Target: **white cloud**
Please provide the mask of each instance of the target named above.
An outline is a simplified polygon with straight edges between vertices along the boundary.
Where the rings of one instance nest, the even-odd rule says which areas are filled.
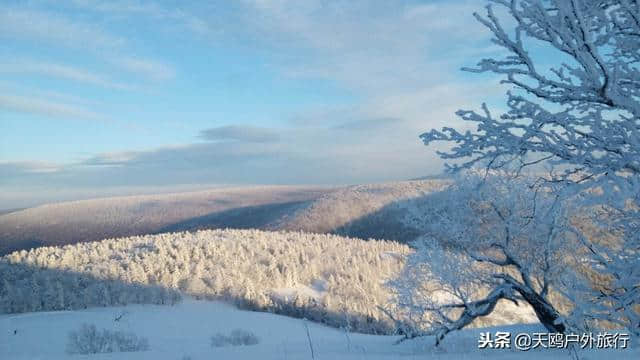
[[[176,7],[167,8],[156,2],[147,1],[143,2],[124,0],[74,0],[69,3],[80,9],[108,14],[131,16],[145,16],[157,20],[161,20],[166,24],[167,21],[172,21],[183,27],[201,35],[205,35],[213,32],[212,27],[205,21],[192,13],[184,11]]]
[[[156,81],[163,81],[173,79],[176,75],[173,67],[155,60],[132,57],[120,57],[112,59],[113,63],[127,71],[150,79]]]
[[[87,14],[82,12],[62,11],[67,4],[57,7],[61,11],[44,10],[37,1],[26,6],[16,7],[0,5],[0,40],[4,38],[18,41],[43,42],[53,47],[66,47],[84,50],[91,50],[91,54],[101,60],[110,62],[122,69],[154,81],[171,79],[175,77],[175,71],[172,66],[157,60],[125,55],[128,41],[123,37],[112,32],[105,27],[89,23]],[[93,71],[82,69],[72,66],[41,61],[13,61],[4,60],[0,73],[36,73],[117,89],[130,89],[134,87]],[[155,12],[157,16],[172,17],[178,16],[179,10],[173,12],[151,3],[138,4],[127,2],[102,2],[98,9],[117,11],[122,11],[128,16],[134,17],[140,14],[151,14]],[[196,24],[195,19],[188,19],[194,28]],[[46,9],[51,9],[50,4],[45,1]]]
[[[151,2],[125,1],[113,0],[104,1],[102,0],[73,0],[69,2],[78,7],[95,11],[120,13],[145,14],[160,17],[165,15],[167,11],[160,7],[157,3]]]
[[[279,140],[279,134],[274,130],[262,127],[248,126],[231,125],[227,126],[224,126],[202,130],[199,136],[201,138],[210,141],[234,141],[259,143],[272,142]]]
[[[104,153],[96,155],[90,158],[83,161],[81,165],[96,166],[122,166],[127,163],[135,159],[139,154],[135,152],[114,152],[110,153]]]
[[[244,0],[248,7],[247,25],[253,28],[260,39],[283,51],[283,71],[291,76],[316,77],[336,81],[357,91],[377,94],[409,89],[418,89],[454,79],[459,65],[467,62],[463,58],[484,47],[479,40],[487,37],[486,31],[473,19],[472,12],[481,6],[475,1],[443,2],[426,5],[420,3],[379,1],[358,1],[326,2],[315,0],[301,2],[293,0],[266,1],[262,0]],[[287,61],[287,52],[295,54],[291,61]]]
[[[70,19],[62,14],[27,8],[16,8],[4,6],[0,6],[0,37],[8,38],[33,39],[46,42],[56,46],[61,45],[82,49],[115,48],[122,46],[125,42],[123,38],[116,36],[90,24]]]
[[[76,67],[61,64],[24,60],[16,60],[10,61],[0,62],[0,73],[11,74],[36,74],[70,80],[78,82],[90,84],[108,88],[123,90],[131,90],[133,86],[111,80],[108,76],[100,74]]]
[[[8,81],[0,80],[0,94],[11,94],[15,95],[20,94],[23,96],[26,94],[33,98],[47,99],[48,101],[78,105],[85,107],[91,107],[102,106],[105,104],[100,100],[92,99],[74,94],[43,88],[34,88],[28,84],[20,83],[16,83]]]
[[[433,126],[451,125],[457,119],[453,113],[460,103],[468,102],[474,92],[488,93],[498,90],[490,85],[481,85],[468,88],[466,84],[454,83],[413,94],[408,93],[376,98],[357,106],[318,110],[314,113],[303,113],[290,127],[270,128],[258,128],[239,126],[220,127],[206,130],[194,135],[215,141],[199,142],[177,146],[166,146],[140,151],[123,151],[98,154],[75,164],[70,164],[58,172],[36,177],[7,179],[9,185],[18,181],[23,186],[73,188],[109,188],[118,186],[169,185],[195,183],[217,183],[238,184],[275,183],[279,184],[306,183],[344,184],[409,179],[440,172],[443,162],[435,156],[435,150],[442,150],[442,146],[424,147],[417,136]],[[403,113],[403,119],[391,115]]]
[[[32,175],[54,173],[60,171],[61,167],[57,164],[39,161],[26,161],[16,162],[0,161],[0,169],[7,179],[10,178]]]
[[[311,0],[303,2],[292,0],[244,0],[249,12],[246,18],[247,26],[255,31],[256,37],[278,50],[282,60],[278,65],[282,72],[291,77],[324,79],[348,88],[361,99],[358,104],[345,108],[314,109],[296,116],[293,126],[314,128],[329,123],[339,129],[356,121],[364,135],[341,138],[332,133],[323,139],[322,133],[309,137],[309,148],[325,151],[358,164],[367,163],[369,168],[361,166],[362,173],[375,178],[377,172],[396,171],[400,174],[439,171],[442,162],[435,154],[436,149],[443,150],[446,145],[440,144],[427,148],[420,143],[418,135],[433,128],[451,126],[463,128],[467,125],[456,117],[454,112],[461,108],[473,108],[503,91],[492,81],[481,83],[467,82],[459,69],[462,65],[473,65],[488,51],[490,34],[472,15],[474,11],[482,11],[482,4],[472,0],[435,2],[368,0],[330,2]],[[398,119],[380,127],[380,119]],[[381,162],[374,158],[390,160]]]
[[[44,99],[26,96],[0,94],[0,110],[19,112],[26,113],[49,116],[59,118],[69,118],[91,120],[106,121],[109,119],[101,114],[95,112],[82,106],[51,101]]]

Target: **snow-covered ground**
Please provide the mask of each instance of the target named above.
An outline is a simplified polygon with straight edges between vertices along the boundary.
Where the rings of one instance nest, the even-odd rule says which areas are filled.
[[[571,359],[568,350],[536,350],[524,352],[514,350],[478,349],[479,333],[483,331],[509,331],[513,334],[526,331],[545,331],[540,327],[533,325],[467,330],[450,335],[437,349],[432,338],[424,338],[393,345],[398,337],[355,334],[317,324],[273,314],[243,311],[222,303],[191,300],[173,306],[139,305],[123,307],[93,308],[80,311],[69,311],[0,315],[0,359],[155,359],[159,360],[242,359],[312,359],[305,324],[307,325],[313,346],[315,359],[513,359]],[[104,328],[132,332],[149,340],[150,350],[136,353],[118,353],[87,355],[71,355],[66,353],[69,332],[80,328],[83,323],[95,324],[98,329]],[[218,332],[227,334],[237,328],[248,330],[256,334],[260,340],[259,344],[250,346],[224,347],[211,347],[210,337]],[[580,352],[581,359],[640,359],[640,351],[627,349],[614,351],[596,350]],[[114,320],[124,313],[119,321]]]

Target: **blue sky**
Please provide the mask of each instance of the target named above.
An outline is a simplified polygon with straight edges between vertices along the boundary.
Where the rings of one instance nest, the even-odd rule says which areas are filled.
[[[477,108],[482,101],[501,93],[497,82],[487,77],[462,73],[458,70],[493,52],[488,33],[472,18],[472,11],[482,11],[482,1],[341,1],[249,0],[192,2],[174,1],[76,0],[66,1],[10,1],[0,3],[0,204],[0,208],[30,206],[41,202],[210,184],[345,184],[406,179],[439,172],[442,166],[433,149],[421,145],[418,134],[442,125],[461,125],[452,112],[460,108]]]

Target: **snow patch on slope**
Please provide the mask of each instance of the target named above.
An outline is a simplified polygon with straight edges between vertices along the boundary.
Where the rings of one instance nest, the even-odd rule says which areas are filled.
[[[312,285],[302,285],[302,284],[291,287],[280,288],[273,290],[272,295],[277,299],[288,302],[293,301],[297,298],[308,300],[313,300],[318,302],[326,296],[328,292],[328,285],[327,280],[317,279],[312,282]]]

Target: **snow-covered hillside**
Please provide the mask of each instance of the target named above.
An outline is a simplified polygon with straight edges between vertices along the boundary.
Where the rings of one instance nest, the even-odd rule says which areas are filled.
[[[406,216],[406,207],[414,201],[422,201],[425,196],[444,189],[450,182],[442,179],[431,179],[422,181],[410,181],[375,184],[356,185],[337,189],[327,193],[310,202],[305,207],[300,208],[280,224],[279,228],[289,230],[298,230],[317,233],[333,233],[345,236],[367,239],[371,238],[378,239],[393,240],[405,243],[415,238],[418,234],[415,229],[407,226],[402,219]]]
[[[293,232],[270,232],[255,230],[210,230],[191,233],[185,232],[114,239],[56,247],[48,247],[13,253],[0,258],[0,313],[79,309],[93,307],[141,303],[174,304],[182,294],[209,299],[223,299],[245,308],[267,311],[308,319],[338,327],[348,324],[355,331],[378,334],[392,333],[396,327],[379,307],[395,312],[391,292],[386,283],[398,274],[410,249],[405,245],[389,241],[368,241],[334,235]],[[475,325],[493,325],[536,321],[535,317],[528,307],[519,308],[506,302],[490,317],[485,318]]]
[[[171,231],[173,227],[179,228],[186,222],[206,219],[213,214],[218,214],[228,221],[225,215],[242,208],[247,213],[265,208],[273,214],[273,205],[283,206],[300,204],[316,198],[332,189],[325,187],[301,186],[252,186],[254,187],[222,188],[181,193],[116,197],[53,203],[0,215],[0,255],[16,250],[27,249],[38,246],[52,246],[99,240],[107,238],[147,234]],[[247,226],[239,226],[233,223],[217,227],[260,227],[260,220],[267,222],[271,219],[252,219],[256,217],[244,216]]]
[[[448,359],[571,359],[569,352],[563,349],[522,351],[502,349],[478,349],[479,332],[484,331],[509,331],[514,334],[526,331],[543,331],[541,326],[534,325],[502,327],[498,329],[479,329],[467,330],[448,336],[440,347],[434,348],[432,338],[423,338],[392,345],[399,337],[356,334],[297,319],[266,313],[242,311],[224,303],[188,300],[173,306],[139,305],[120,307],[95,308],[79,311],[69,311],[0,315],[0,358],[13,360],[32,359],[152,359],[156,360],[255,359],[312,359],[306,328],[308,327],[315,359]],[[99,329],[119,330],[133,333],[148,340],[150,350],[141,352],[124,352],[86,355],[68,354],[69,333],[80,328],[84,324],[93,324]],[[218,333],[226,334],[237,328],[252,332],[259,338],[258,345],[211,347],[211,337]],[[593,350],[579,353],[583,359],[638,359],[640,351],[627,349],[615,351]]]
[[[349,186],[341,188],[302,186],[260,186],[240,188],[226,188],[184,193],[117,197],[50,204],[0,215],[0,255],[16,250],[27,249],[39,246],[52,246],[99,240],[107,238],[170,232],[223,228],[254,228],[266,230],[297,230],[320,233],[333,233],[352,237],[407,241],[413,234],[402,226],[397,215],[401,201],[443,188],[444,180],[424,180]]]

